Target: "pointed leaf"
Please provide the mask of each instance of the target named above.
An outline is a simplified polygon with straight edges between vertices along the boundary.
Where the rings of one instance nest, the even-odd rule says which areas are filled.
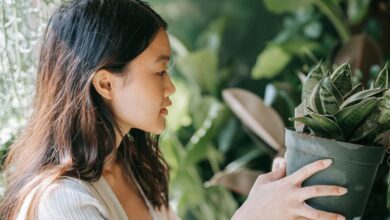
[[[377,109],[370,114],[364,122],[353,134],[349,140],[349,142],[353,142],[355,143],[367,138],[367,137],[372,136],[371,134],[377,131],[378,127],[379,110]],[[374,140],[371,141],[374,142]]]
[[[320,97],[320,81],[315,87],[309,99],[308,106],[310,108],[315,112],[321,114],[323,113],[323,110]]]
[[[345,139],[348,140],[356,129],[361,125],[368,116],[375,108],[378,103],[379,103],[379,99],[374,97],[372,97],[351,106],[349,106],[341,110],[335,114],[336,119],[342,130],[343,130]]]
[[[384,89],[367,89],[369,90],[364,90],[357,93],[353,95],[346,100],[341,104],[340,109],[350,106],[356,103],[371,97],[377,97],[382,95],[384,91]]]
[[[378,120],[377,122],[382,125],[386,127],[385,128],[389,129],[390,127],[390,92],[388,89],[386,93],[384,96],[381,100],[379,104],[380,115]]]
[[[312,131],[314,133],[318,136],[325,137],[331,137],[331,134],[324,128],[315,120],[309,116],[303,116],[305,117],[291,118],[290,119],[290,120],[295,121],[301,122],[302,123],[309,127]]]
[[[307,76],[305,81],[303,85],[302,92],[301,100],[308,100],[314,89],[319,82],[323,77],[324,74],[323,73],[321,67],[321,62],[320,60],[319,64],[312,69]]]
[[[350,92],[347,93],[343,98],[344,100],[348,99],[348,98],[356,93],[364,90],[364,87],[362,83],[358,83],[360,84],[355,85]]]
[[[350,65],[346,63],[338,67],[331,76],[331,79],[336,88],[338,89],[342,96],[346,95],[347,93],[351,91],[352,87],[351,72]]]
[[[329,135],[330,133],[330,137],[334,138],[334,139],[342,141],[344,140],[344,136],[342,131],[338,124],[334,121],[337,120],[332,116],[330,116],[331,118],[326,117],[322,115],[315,113],[309,113],[310,117],[316,121]]]
[[[334,85],[329,77],[326,77],[321,81],[320,86],[321,86],[320,93],[320,98],[323,109],[324,114],[329,114],[331,115],[335,113],[339,110],[339,106],[342,102],[342,98],[339,91],[337,89]]]
[[[378,75],[374,83],[373,88],[389,89],[388,88],[388,65],[387,62],[385,66]]]

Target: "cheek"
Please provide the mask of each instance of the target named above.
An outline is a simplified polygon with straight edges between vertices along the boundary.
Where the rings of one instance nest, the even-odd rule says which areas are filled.
[[[116,92],[115,96],[112,103],[112,107],[115,115],[120,124],[125,124],[126,126],[133,127],[148,131],[154,130],[152,127],[159,123],[160,113],[161,107],[162,97],[156,89],[156,87],[149,86],[144,84],[133,84],[133,85],[126,87],[121,90]]]

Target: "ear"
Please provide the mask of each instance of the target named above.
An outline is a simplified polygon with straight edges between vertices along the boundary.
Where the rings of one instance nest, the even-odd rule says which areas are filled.
[[[96,91],[104,98],[108,100],[111,100],[113,97],[113,77],[112,73],[106,70],[103,69],[96,72],[92,79],[92,83]]]

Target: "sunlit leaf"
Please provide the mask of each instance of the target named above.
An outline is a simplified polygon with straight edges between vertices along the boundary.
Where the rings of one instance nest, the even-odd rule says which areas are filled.
[[[279,46],[275,45],[272,45],[267,47],[266,46],[265,50],[260,53],[258,57],[255,65],[252,70],[252,77],[255,79],[267,78],[271,78],[275,76],[281,72],[289,63],[291,59],[291,55],[286,52]]]
[[[177,58],[176,64],[181,73],[194,85],[198,85],[202,92],[211,94],[215,94],[217,87],[217,74],[218,56],[216,51],[211,49],[202,49],[197,51],[189,53],[185,56]]]

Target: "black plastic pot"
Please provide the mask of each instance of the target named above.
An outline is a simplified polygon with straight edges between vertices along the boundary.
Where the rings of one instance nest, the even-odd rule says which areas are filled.
[[[330,167],[317,173],[305,181],[301,186],[320,185],[336,185],[348,188],[348,193],[342,196],[336,197],[337,196],[318,197],[307,200],[307,204],[317,209],[343,214],[348,219],[361,216],[363,214],[367,201],[378,167],[382,163],[385,153],[385,147],[371,146],[365,146],[321,138],[301,133],[286,129],[285,137],[285,141],[287,149],[286,155],[287,167],[287,176],[304,166],[320,159],[332,159],[333,163]]]

